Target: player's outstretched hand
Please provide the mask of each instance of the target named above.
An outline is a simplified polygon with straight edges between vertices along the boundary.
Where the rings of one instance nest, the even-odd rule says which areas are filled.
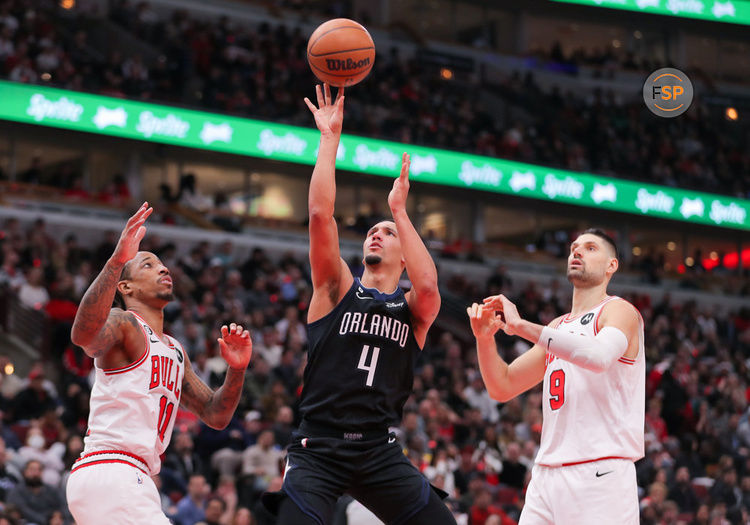
[[[239,369],[244,370],[248,366],[252,353],[252,342],[249,331],[242,328],[242,326],[232,322],[229,327],[225,325],[221,327],[221,331],[222,337],[218,339],[222,356],[230,368]]]
[[[316,125],[322,134],[331,134],[336,135],[341,133],[343,121],[344,105],[344,88],[339,88],[336,99],[333,103],[329,84],[325,83],[322,90],[320,85],[316,85],[317,108],[306,96],[304,100],[314,117]]]
[[[410,158],[408,154],[404,152],[402,158],[401,172],[398,178],[394,180],[393,187],[388,197],[388,203],[392,211],[405,209],[409,188],[409,180]]]
[[[497,312],[502,312],[502,325],[499,327],[508,335],[515,335],[516,331],[515,329],[522,320],[514,303],[502,294],[488,297],[483,300],[482,308],[491,311],[493,314]]]
[[[467,313],[469,317],[472,331],[474,335],[477,339],[493,336],[504,324],[501,317],[495,314],[491,309],[481,306],[474,302],[471,307],[467,308]]]
[[[118,263],[123,264],[134,258],[139,249],[140,243],[144,237],[146,232],[145,222],[154,210],[148,204],[148,202],[144,202],[138,210],[128,221],[121,234],[113,254],[113,259]]]

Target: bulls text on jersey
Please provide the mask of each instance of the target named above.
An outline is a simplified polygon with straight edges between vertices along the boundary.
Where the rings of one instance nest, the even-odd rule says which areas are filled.
[[[176,364],[174,359],[166,356],[160,356],[156,355],[151,357],[152,368],[149,390],[152,390],[161,386],[174,393],[179,401],[181,392],[180,385],[180,369],[179,364]]]

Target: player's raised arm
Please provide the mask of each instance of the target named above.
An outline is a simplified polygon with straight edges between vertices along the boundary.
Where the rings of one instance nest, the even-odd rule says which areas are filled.
[[[225,324],[221,329],[222,337],[218,339],[222,356],[227,363],[228,367],[223,385],[215,391],[211,390],[195,373],[186,354],[186,362],[181,401],[186,408],[200,417],[202,421],[212,428],[220,430],[228,425],[238,405],[241,395],[244,382],[245,372],[252,354],[252,342],[249,331],[232,322],[228,328]]]
[[[327,314],[340,299],[352,283],[352,277],[350,271],[340,256],[337,225],[334,216],[334,209],[336,193],[335,176],[335,168],[336,156],[340,140],[343,121],[344,101],[343,88],[339,89],[337,99],[333,103],[330,88],[326,83],[323,88],[316,86],[318,107],[305,97],[305,102],[313,114],[317,126],[321,133],[318,155],[310,183],[308,204],[309,212],[310,255],[311,271],[314,291],[308,313],[308,323]]]
[[[125,330],[138,327],[132,316],[117,308],[111,309],[117,286],[126,263],[136,256],[140,243],[146,232],[145,222],[153,210],[145,201],[137,212],[129,219],[121,235],[113,254],[81,300],[71,331],[71,339],[73,343],[83,348],[87,355],[96,358],[102,355],[115,345],[123,341]]]
[[[630,355],[637,350],[639,320],[635,309],[622,301],[613,301],[604,306],[599,324],[603,325],[596,336],[582,335],[530,322],[521,318],[514,304],[503,295],[485,298],[485,307],[494,311],[499,310],[503,312],[504,321],[500,320],[500,327],[509,335],[517,335],[543,348],[557,357],[597,373],[606,372],[622,355]]]
[[[489,308],[485,308],[475,303],[471,307],[467,308],[472,330],[477,342],[478,360],[481,374],[490,397],[503,403],[509,400],[531,388],[543,380],[545,371],[545,361],[546,353],[543,347],[536,345],[509,364],[504,361],[498,354],[495,339],[495,334],[504,324],[501,317]]]
[[[423,346],[427,331],[439,312],[441,302],[438,286],[437,271],[433,260],[422,240],[410,220],[406,210],[406,204],[409,188],[409,175],[410,159],[408,154],[404,153],[402,157],[402,163],[400,175],[394,182],[393,187],[388,197],[388,201],[394,221],[396,225],[408,276],[412,284],[412,288],[407,296],[411,312],[417,322],[415,333],[419,346]]]

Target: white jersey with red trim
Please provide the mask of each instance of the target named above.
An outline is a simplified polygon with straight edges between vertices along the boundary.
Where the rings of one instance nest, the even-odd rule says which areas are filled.
[[[543,419],[541,443],[535,463],[546,466],[561,466],[607,458],[620,458],[637,460],[644,456],[645,376],[644,333],[643,321],[639,314],[639,350],[635,360],[622,357],[603,373],[593,372],[547,353],[546,364],[543,386]],[[557,329],[592,337],[597,334],[599,318],[605,304],[613,300],[623,300],[615,296],[610,296],[591,310],[572,319],[569,314],[558,321]]]
[[[145,321],[131,311],[141,326],[146,340],[146,349],[139,359],[125,367],[114,369],[96,369],[95,381],[90,398],[90,413],[84,451],[75,468],[94,462],[128,462],[141,469],[145,466],[152,476],[160,471],[160,456],[166,449],[170,441],[182,389],[185,355],[181,345],[173,338],[166,336],[168,345],[161,341]]]

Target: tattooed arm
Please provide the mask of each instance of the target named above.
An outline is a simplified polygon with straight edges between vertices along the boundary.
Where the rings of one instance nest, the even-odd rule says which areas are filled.
[[[223,385],[214,392],[197,377],[187,356],[181,399],[183,406],[200,417],[202,421],[212,428],[220,430],[228,425],[239,403],[244,383],[245,371],[248,365],[252,352],[252,342],[248,331],[237,325],[233,322],[228,329],[226,325],[221,328],[222,337],[218,339],[222,356],[229,365]]]
[[[115,345],[122,342],[126,330],[135,322],[132,316],[119,309],[111,309],[118,282],[125,264],[135,256],[146,231],[144,223],[153,210],[145,202],[141,207],[128,221],[123,231],[113,254],[95,280],[88,289],[82,299],[71,330],[71,339],[74,344],[82,347],[90,357],[100,357]]]

